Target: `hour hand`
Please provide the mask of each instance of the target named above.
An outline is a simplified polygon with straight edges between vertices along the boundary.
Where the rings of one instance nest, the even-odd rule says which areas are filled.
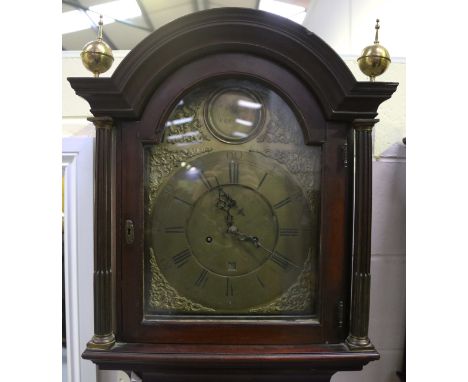
[[[225,192],[222,188],[218,188],[218,199],[216,203],[216,207],[221,210],[225,212],[226,212],[226,222],[228,230],[233,224],[233,216],[230,212],[231,208],[236,206],[236,201],[230,197],[230,195]]]
[[[218,199],[216,203],[216,207],[220,209],[228,212],[230,208],[235,207],[237,203],[236,202],[235,200],[231,198],[229,194],[228,194],[220,187],[218,190]]]

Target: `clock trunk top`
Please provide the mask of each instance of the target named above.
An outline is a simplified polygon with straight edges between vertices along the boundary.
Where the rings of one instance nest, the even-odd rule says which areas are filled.
[[[214,53],[247,53],[276,62],[296,75],[311,91],[316,97],[327,120],[352,120],[360,118],[374,118],[377,114],[377,107],[396,90],[397,83],[381,83],[357,82],[343,60],[319,37],[302,26],[281,17],[265,12],[243,8],[218,8],[188,15],[162,27],[147,37],[127,55],[110,78],[68,78],[77,94],[90,102],[92,115],[126,119],[139,119],[151,96],[160,83],[172,73],[187,63]]]

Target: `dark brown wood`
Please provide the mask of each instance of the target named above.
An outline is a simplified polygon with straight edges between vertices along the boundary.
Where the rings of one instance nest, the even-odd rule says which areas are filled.
[[[135,370],[147,381],[329,381],[335,372],[341,370],[360,370],[366,363],[379,358],[367,335],[369,317],[371,165],[371,128],[379,105],[391,96],[398,85],[394,83],[357,82],[341,58],[317,36],[295,23],[265,12],[236,8],[225,8],[201,12],[184,17],[159,29],[139,44],[122,62],[110,78],[69,78],[77,94],[89,101],[97,128],[96,185],[96,264],[95,289],[96,335],[83,355],[105,369]],[[262,82],[276,91],[294,111],[304,133],[305,144],[321,146],[322,152],[318,320],[239,321],[211,320],[200,321],[159,319],[149,322],[143,320],[144,200],[143,174],[144,146],[158,144],[168,115],[180,98],[203,81],[220,78],[249,78]],[[134,222],[134,242],[128,244],[122,231],[126,220]],[[353,126],[356,130],[356,175],[353,168],[354,145]],[[112,303],[111,272],[115,272],[115,303]],[[115,223],[111,222],[111,200],[115,200]],[[115,142],[115,156],[111,158],[110,143],[111,134]],[[114,120],[112,133],[101,123]],[[114,326],[117,344],[112,347]],[[111,179],[111,161],[116,172]],[[115,306],[115,320],[111,316]]]
[[[165,370],[154,372],[147,372],[143,371],[138,373],[144,382],[158,382],[162,381],[173,382],[219,382],[220,380],[230,382],[282,382],[286,381],[291,382],[329,382],[335,372],[324,372],[318,373],[314,370],[300,374],[294,370],[282,369],[278,370],[274,369],[260,369],[254,371],[234,368],[236,369],[212,370],[191,370],[186,372],[174,370],[172,372]]]
[[[111,78],[68,78],[76,93],[87,100],[91,106],[91,112],[96,116],[110,116],[115,118],[140,119],[148,101],[161,82],[177,69],[197,59],[214,53],[231,52],[248,53],[277,63],[296,75],[317,97],[324,115],[329,119],[350,121],[357,118],[374,118],[379,105],[391,96],[396,89],[397,83],[370,82],[357,82],[343,60],[321,39],[305,28],[284,18],[265,12],[242,8],[219,8],[195,13],[181,18],[160,28],[146,38],[126,56],[114,73]]]
[[[297,77],[276,63],[251,54],[239,53],[220,53],[201,58],[193,61],[180,68],[162,82],[149,101],[138,125],[141,140],[148,143],[159,143],[159,134],[164,128],[165,121],[177,102],[191,89],[204,82],[217,78],[250,78],[263,83],[275,90],[294,110],[303,130],[305,142],[307,144],[319,144],[326,141],[326,124],[321,112],[317,98],[309,90]]]
[[[351,205],[346,204],[348,188],[341,150],[347,139],[346,127],[338,122],[328,125],[322,115],[317,101],[299,81],[287,71],[273,63],[243,54],[219,54],[193,62],[180,69],[162,83],[149,102],[141,120],[136,123],[123,121],[120,125],[125,145],[122,149],[123,163],[133,163],[131,171],[127,171],[122,184],[122,197],[124,201],[120,227],[127,218],[135,222],[135,243],[131,245],[122,244],[121,267],[127,271],[122,276],[121,303],[117,303],[120,318],[118,340],[126,342],[219,343],[252,344],[340,342],[346,338],[338,329],[338,301],[346,301],[348,294],[348,255],[350,251],[344,240],[336,240],[346,236],[345,218],[350,212]],[[143,242],[144,211],[143,198],[143,154],[144,144],[158,144],[162,129],[169,113],[185,92],[207,78],[220,76],[247,76],[266,83],[278,90],[298,114],[304,134],[305,141],[309,144],[322,144],[325,167],[321,181],[323,185],[322,213],[321,274],[319,286],[321,299],[319,323],[282,321],[278,322],[200,322],[165,320],[154,322],[142,322],[143,306],[141,300],[134,297],[143,295],[143,274],[140,267],[143,262],[144,251]]]
[[[356,153],[356,177],[355,186],[356,190],[354,236],[353,276],[351,310],[350,333],[346,341],[353,348],[366,348],[373,347],[368,337],[370,298],[370,285],[371,225],[372,203],[372,128],[378,120],[370,119],[368,120],[355,120],[352,125],[355,131]]]
[[[110,351],[86,351],[82,357],[92,360],[102,369],[115,369],[116,365],[126,370],[132,370],[137,372],[145,382],[156,380],[173,381],[192,381],[207,380],[250,381],[254,380],[273,381],[329,381],[332,375],[338,370],[360,370],[366,363],[379,358],[378,352],[351,352],[343,345],[261,346],[176,345],[119,344]]]
[[[110,347],[115,343],[112,324],[112,313],[113,309],[112,298],[112,265],[111,261],[112,231],[111,227],[112,221],[111,211],[112,207],[112,184],[111,180],[112,172],[112,131],[113,122],[111,118],[90,118],[96,127],[96,153],[95,168],[94,223],[94,327],[94,336],[87,346],[91,348],[105,349]]]
[[[321,237],[320,241],[321,249],[321,266],[319,271],[322,308],[321,322],[324,326],[324,342],[338,343],[344,340],[343,331],[339,326],[339,301],[345,302],[349,293],[348,275],[350,271],[348,259],[350,252],[349,244],[346,240],[347,230],[346,219],[352,208],[347,202],[347,196],[350,191],[347,181],[347,169],[344,165],[342,147],[347,141],[346,128],[340,123],[332,122],[327,124],[327,141],[323,146],[322,194],[321,209],[322,216],[321,221]]]

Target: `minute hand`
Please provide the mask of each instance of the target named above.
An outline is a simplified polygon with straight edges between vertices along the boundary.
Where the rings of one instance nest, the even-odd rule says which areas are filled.
[[[256,236],[250,235],[245,234],[239,231],[235,225],[231,225],[228,230],[229,233],[237,237],[241,241],[248,241],[252,243],[256,248],[261,248],[271,255],[270,259],[286,270],[290,265],[298,269],[302,268],[301,267],[277,252],[272,251],[261,244],[260,240]]]
[[[277,263],[284,268],[287,268],[287,264],[299,269],[302,268],[296,264],[277,252],[272,251],[267,248],[260,243],[258,239],[254,237],[254,241],[253,241],[256,247],[260,247],[271,255],[271,259]]]

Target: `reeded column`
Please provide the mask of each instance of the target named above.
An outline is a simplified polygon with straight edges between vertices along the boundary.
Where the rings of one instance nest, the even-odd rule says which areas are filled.
[[[87,345],[88,349],[108,350],[115,344],[115,338],[112,327],[112,281],[111,258],[111,179],[112,141],[112,132],[113,122],[111,118],[105,117],[97,117],[88,119],[95,124],[96,132],[94,198],[94,276],[93,280],[94,288],[94,335]]]
[[[352,122],[355,133],[355,205],[353,266],[350,332],[346,341],[350,349],[374,349],[368,337],[370,298],[370,287],[371,225],[372,203],[372,129],[378,119],[358,119]]]

